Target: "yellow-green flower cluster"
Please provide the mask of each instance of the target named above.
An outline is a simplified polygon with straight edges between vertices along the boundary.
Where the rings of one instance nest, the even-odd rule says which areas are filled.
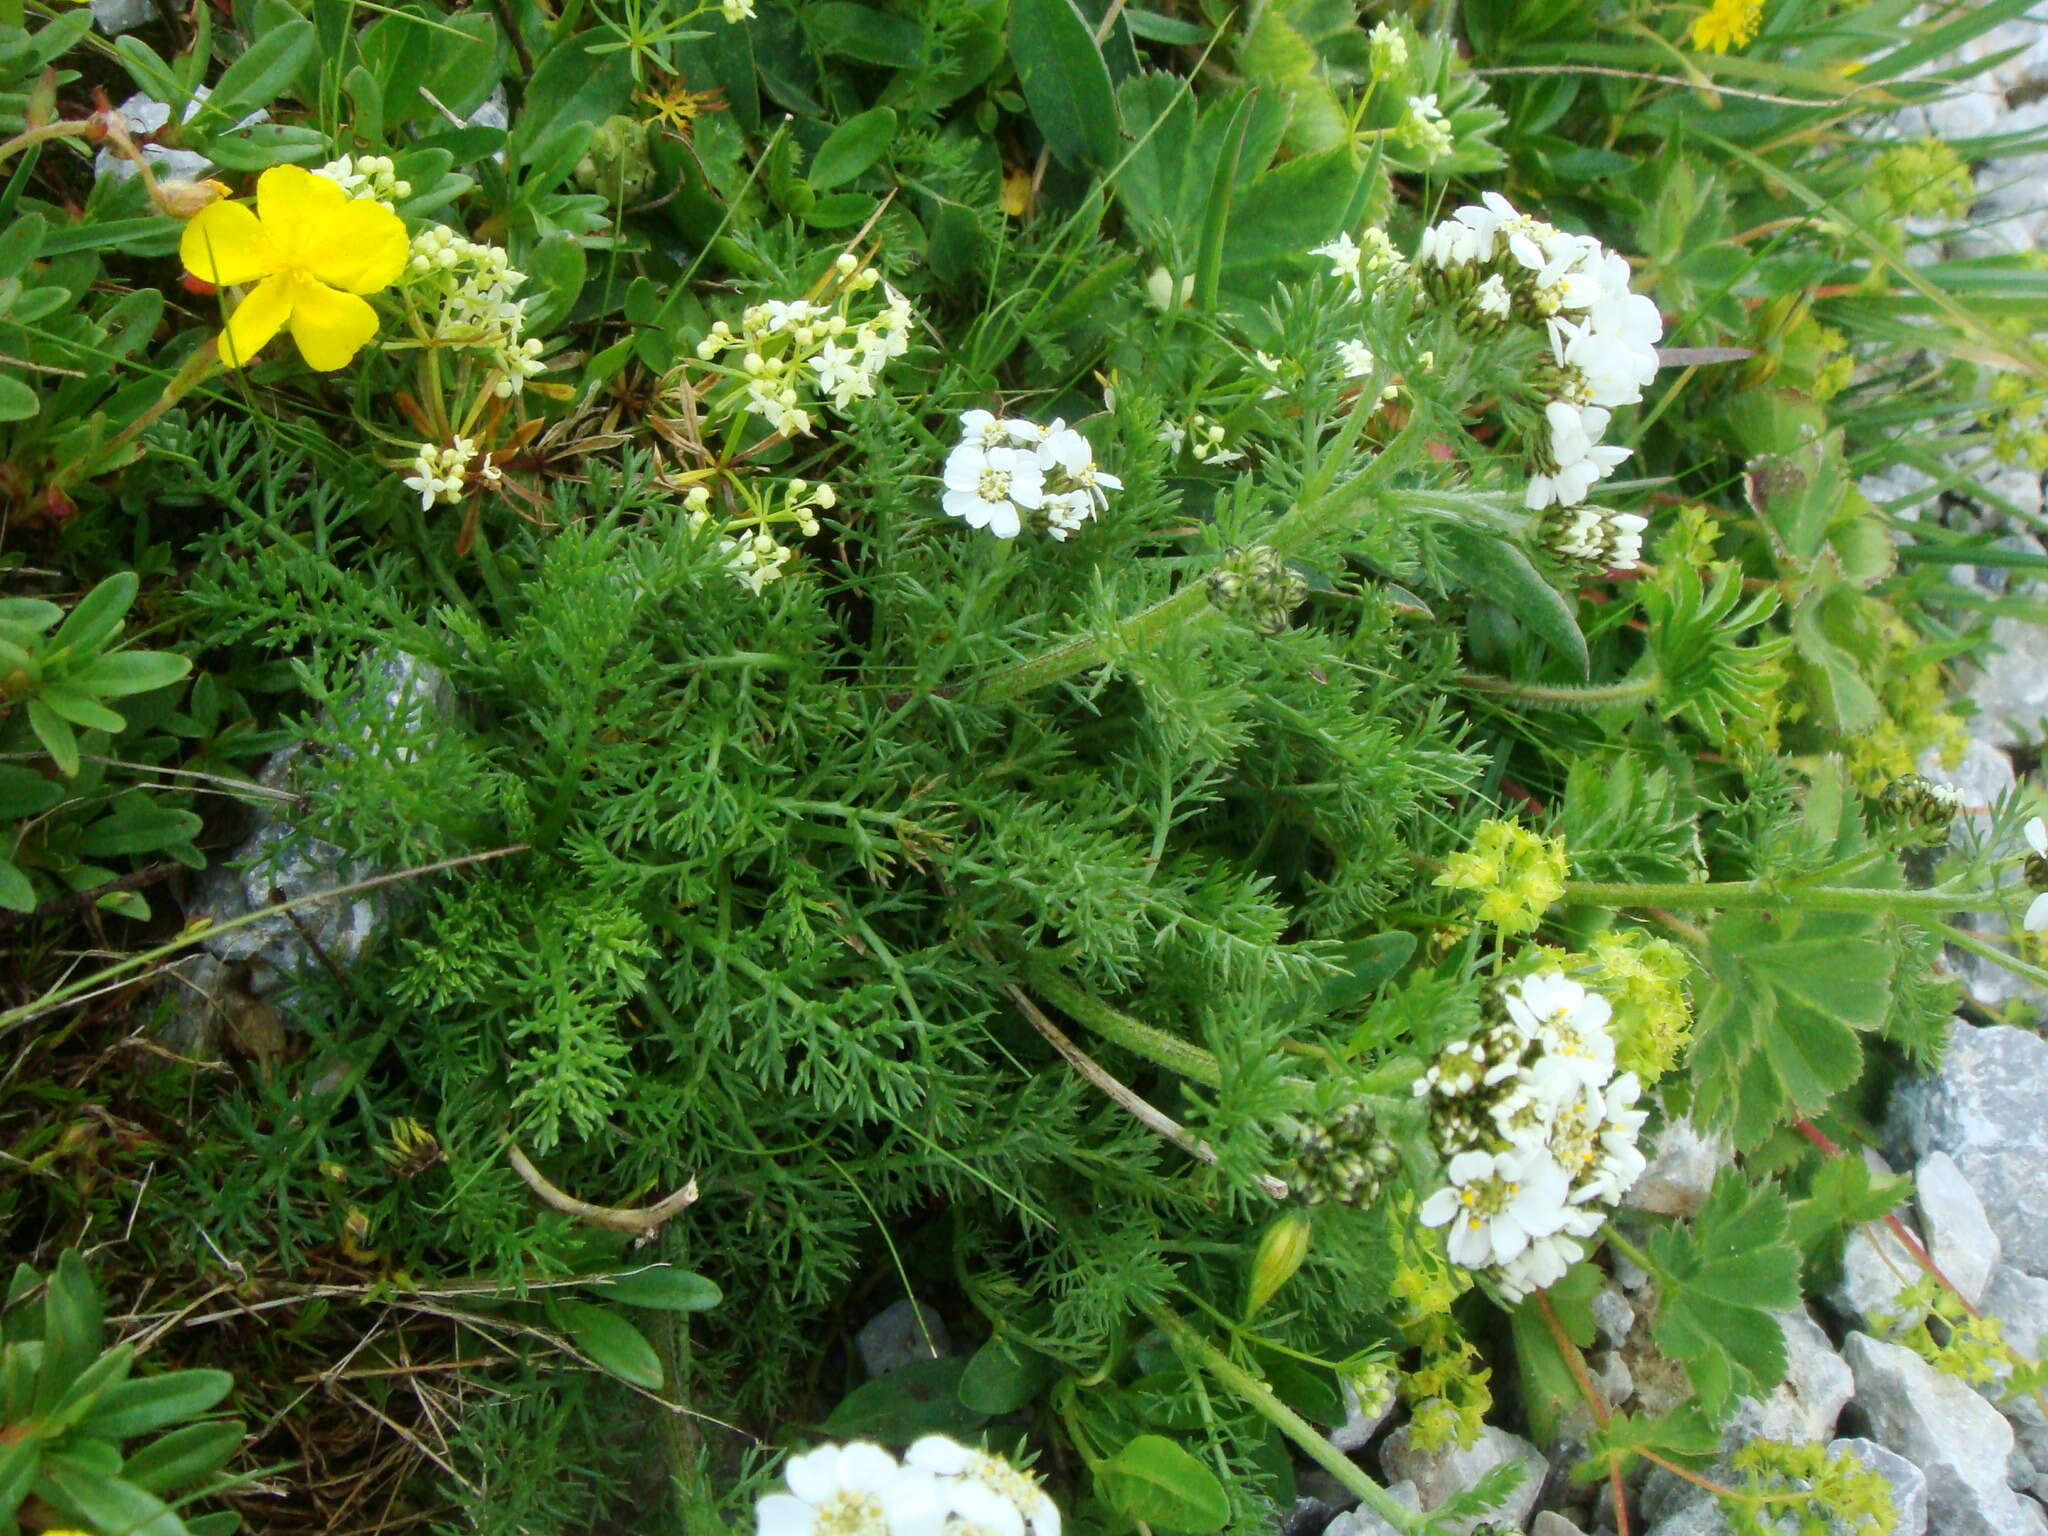
[[[1929,137],[1894,146],[1878,154],[1873,164],[1872,183],[1896,212],[1909,216],[1954,219],[1964,218],[1976,200],[1976,189],[1969,166],[1951,145],[1941,139]]]
[[[1566,860],[1563,838],[1546,839],[1511,820],[1490,820],[1482,823],[1469,850],[1449,857],[1434,884],[1453,890],[1472,892],[1478,896],[1477,916],[1508,935],[1535,930],[1546,911],[1564,895]]]
[[[1574,972],[1608,999],[1614,1011],[1609,1028],[1615,1040],[1617,1069],[1634,1072],[1648,1086],[1670,1071],[1691,1038],[1693,1016],[1685,991],[1692,964],[1683,948],[1634,927],[1604,932],[1592,939],[1589,968]]]
[[[1431,1450],[1450,1445],[1469,1446],[1478,1437],[1491,1406],[1490,1373],[1452,1315],[1455,1301],[1472,1283],[1466,1273],[1406,1237],[1390,1290],[1400,1309],[1396,1321],[1406,1342],[1420,1351],[1417,1365],[1400,1378],[1399,1393],[1410,1409],[1412,1442],[1418,1449]],[[1409,1222],[1397,1230],[1417,1233],[1424,1230]]]

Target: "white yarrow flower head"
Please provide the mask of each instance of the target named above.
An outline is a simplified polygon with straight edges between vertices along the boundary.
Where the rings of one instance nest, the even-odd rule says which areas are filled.
[[[2023,829],[2023,834],[2032,852],[2024,867],[2028,886],[2037,892],[2023,920],[2023,927],[2030,932],[2048,932],[2048,823],[2036,816],[2028,820]]]
[[[1366,377],[1371,374],[1376,364],[1375,356],[1363,339],[1339,341],[1336,349],[1337,359],[1344,378],[1349,379]]]
[[[948,1511],[938,1479],[927,1471],[899,1464],[887,1451],[869,1443],[824,1445],[790,1459],[783,1470],[789,1492],[768,1495],[757,1503],[757,1536],[941,1536]]]
[[[1447,1228],[1447,1251],[1453,1262],[1485,1273],[1508,1303],[1553,1284],[1576,1261],[1645,1166],[1636,1142],[1646,1114],[1636,1107],[1642,1085],[1632,1073],[1616,1074],[1611,1008],[1605,998],[1557,970],[1511,979],[1495,995],[1503,1016],[1470,1038],[1447,1045],[1415,1087],[1427,1104],[1433,1139],[1445,1159],[1446,1184],[1426,1198],[1418,1215],[1426,1225]]]
[[[1059,1509],[1034,1476],[1001,1457],[960,1443],[937,1433],[914,1441],[905,1454],[905,1466],[934,1478],[950,1520],[947,1533],[986,1533],[990,1536],[1060,1536],[1062,1525]]]
[[[962,438],[949,455],[943,473],[942,510],[1005,540],[1019,536],[1027,522],[1048,532],[1055,540],[1065,541],[1108,505],[1108,492],[1123,487],[1120,478],[1102,469],[1087,438],[1060,419],[1047,427],[1024,419],[1000,417],[986,410],[972,410],[960,416]]]

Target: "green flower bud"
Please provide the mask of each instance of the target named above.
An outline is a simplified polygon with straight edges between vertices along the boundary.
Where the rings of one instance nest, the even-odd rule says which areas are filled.
[[[1228,550],[1208,579],[1208,597],[1215,606],[1244,621],[1261,634],[1276,635],[1289,627],[1293,611],[1308,597],[1307,580],[1291,569],[1277,552],[1262,545]]]
[[[1290,1280],[1305,1260],[1310,1243],[1311,1225],[1309,1217],[1299,1210],[1287,1210],[1276,1218],[1261,1237],[1250,1272],[1244,1316],[1247,1322]]]

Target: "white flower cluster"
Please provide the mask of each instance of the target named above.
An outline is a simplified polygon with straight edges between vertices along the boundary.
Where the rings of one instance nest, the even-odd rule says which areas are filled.
[[[700,484],[689,489],[684,496],[692,532],[700,532],[717,522],[719,546],[733,578],[755,594],[782,577],[797,551],[780,540],[773,530],[778,526],[793,526],[802,537],[815,537],[821,529],[815,510],[834,508],[838,501],[832,485],[793,478],[784,483],[784,500],[779,508],[758,507],[731,519],[720,520],[712,510],[710,488]]]
[[[1590,237],[1574,235],[1518,212],[1499,194],[1490,192],[1424,232],[1417,260],[1438,293],[1461,295],[1474,322],[1484,326],[1517,317],[1546,327],[1553,363],[1536,383],[1545,400],[1545,441],[1528,449],[1532,472],[1525,500],[1531,510],[1576,505],[1628,456],[1628,450],[1600,445],[1613,408],[1641,400],[1643,387],[1655,376],[1662,320],[1652,300],[1630,292],[1628,262]]]
[[[1087,438],[1058,418],[1048,427],[1020,418],[1002,418],[984,410],[971,410],[960,416],[961,440],[949,454],[943,473],[942,510],[1006,540],[1018,536],[1027,519],[1063,542],[1108,505],[1107,489],[1121,489],[1121,479],[1099,468]]]
[[[1510,1303],[1559,1281],[1646,1166],[1636,1141],[1646,1113],[1634,1107],[1642,1089],[1633,1072],[1616,1075],[1609,1003],[1558,971],[1512,980],[1500,990],[1505,1016],[1475,1036],[1447,1047],[1415,1086],[1430,1103],[1432,1136],[1446,1161],[1447,1184],[1422,1203],[1418,1218],[1429,1227],[1448,1226],[1447,1251],[1453,1263],[1488,1272]]]
[[[806,401],[811,390],[829,398],[836,411],[845,412],[855,399],[873,396],[884,365],[907,351],[914,313],[908,300],[845,252],[834,266],[840,282],[834,303],[806,299],[765,301],[746,308],[738,331],[719,320],[695,349],[698,359],[709,362],[730,351],[740,354],[733,375],[744,381],[744,409],[765,419],[776,432],[793,438],[813,430],[813,406]],[[846,311],[850,298],[881,283],[887,301],[880,312],[856,324]]]
[[[724,21],[735,24],[741,21],[755,19],[755,0],[721,0],[720,9]]]
[[[1341,233],[1333,240],[1311,250],[1310,254],[1324,257],[1330,261],[1335,275],[1353,282],[1361,298],[1368,298],[1390,278],[1407,270],[1407,265],[1383,230],[1376,227],[1364,230],[1361,240],[1354,242],[1348,233]]]
[[[370,199],[389,207],[411,194],[411,184],[396,175],[395,164],[388,156],[343,156],[314,169],[312,173],[334,182],[354,199]]]
[[[2038,893],[2030,904],[2022,925],[2030,932],[2048,932],[2048,825],[2040,817],[2028,819],[2024,827],[2024,836],[2033,854],[2026,862],[2025,873],[2029,886]]]
[[[1436,94],[1409,96],[1406,114],[1396,128],[1396,138],[1419,154],[1426,164],[1449,156],[1455,150],[1455,137],[1449,121],[1438,107]]]
[[[1185,447],[1197,463],[1220,467],[1244,459],[1244,450],[1228,445],[1225,426],[1198,412],[1190,415],[1185,426],[1172,422],[1162,423],[1156,437],[1176,455]],[[1277,374],[1283,364],[1259,352],[1260,363]],[[1276,386],[1267,391],[1267,399],[1281,395],[1283,391]]]
[[[480,350],[487,354],[495,374],[491,388],[500,399],[520,394],[526,381],[544,371],[540,358],[544,343],[524,336],[524,305],[513,296],[526,281],[526,274],[512,267],[505,249],[469,240],[443,225],[433,225],[414,236],[405,280],[409,295],[431,311],[431,338],[440,345]]]
[[[942,1435],[928,1435],[911,1444],[901,1462],[873,1444],[824,1445],[790,1459],[784,1468],[788,1493],[769,1494],[757,1504],[757,1536],[1059,1536],[1062,1521],[1056,1506],[1033,1477],[1000,1457],[960,1444]]]
[[[457,435],[450,446],[422,443],[407,465],[413,472],[403,478],[403,484],[419,493],[423,511],[437,503],[452,504],[460,500],[472,470],[485,482],[501,479],[501,473],[491,460],[491,454],[484,454],[479,465],[476,442]]]

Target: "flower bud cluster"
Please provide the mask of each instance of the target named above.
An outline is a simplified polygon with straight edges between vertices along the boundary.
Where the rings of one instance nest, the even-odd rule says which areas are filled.
[[[1909,773],[1891,780],[1880,793],[1878,805],[1880,814],[1902,840],[1930,847],[1938,847],[1947,841],[1955,818],[1962,807],[1962,796],[1951,786],[1937,784],[1917,773]]]
[[[1426,164],[1448,157],[1455,150],[1455,137],[1449,121],[1438,107],[1436,94],[1431,93],[1408,97],[1407,111],[1395,130],[1395,136],[1401,143],[1417,152]]]
[[[1646,1113],[1634,1107],[1642,1089],[1634,1073],[1617,1073],[1608,1001],[1556,970],[1505,982],[1495,996],[1501,1015],[1470,1038],[1448,1046],[1414,1086],[1430,1111],[1432,1137],[1446,1165],[1447,1183],[1425,1200],[1417,1214],[1425,1226],[1448,1227],[1447,1252],[1454,1264],[1488,1272],[1503,1297],[1511,1303],[1562,1278],[1646,1166],[1636,1141]]]
[[[1244,450],[1228,445],[1226,427],[1197,411],[1190,415],[1185,425],[1173,422],[1163,423],[1158,429],[1157,440],[1165,444],[1171,453],[1177,454],[1185,448],[1196,463],[1220,467],[1245,458]],[[1262,363],[1275,370],[1282,366],[1276,361],[1259,354]],[[1266,391],[1269,398],[1284,393],[1276,387]]]
[[[1546,911],[1563,896],[1567,865],[1563,838],[1546,839],[1510,819],[1491,819],[1480,824],[1469,849],[1449,856],[1433,883],[1448,890],[1473,892],[1479,897],[1478,917],[1510,934],[1530,932],[1537,927]]]
[[[790,1459],[783,1470],[788,1491],[770,1494],[757,1503],[757,1536],[1046,1536],[1060,1536],[1061,1514],[1035,1478],[1002,1458],[933,1433],[910,1444],[901,1461],[874,1444],[823,1445]]]
[[[1370,298],[1381,286],[1408,273],[1409,267],[1382,228],[1373,227],[1365,230],[1356,243],[1347,233],[1340,233],[1334,240],[1311,249],[1310,254],[1323,257],[1331,262],[1334,275],[1352,282],[1362,299]]]
[[[780,539],[775,529],[792,529],[803,538],[815,537],[822,529],[815,512],[837,506],[837,494],[831,485],[794,478],[782,483],[783,495],[780,505],[760,503],[735,516],[722,518],[712,509],[711,489],[699,483],[683,495],[691,531],[700,533],[713,526],[730,575],[757,596],[766,586],[781,578],[797,551]]]
[[[719,320],[696,348],[696,356],[705,363],[734,354],[719,370],[742,382],[743,409],[764,419],[776,433],[792,437],[810,434],[818,396],[829,398],[835,410],[844,413],[856,399],[873,396],[884,365],[907,351],[914,312],[908,300],[847,252],[837,259],[837,295],[830,303],[807,299],[763,301],[745,309],[738,330]],[[848,312],[853,297],[880,284],[887,299],[881,311],[857,323]]]
[[[1212,605],[1244,621],[1259,633],[1272,636],[1289,628],[1293,612],[1307,599],[1309,589],[1306,579],[1291,568],[1277,551],[1263,545],[1227,550],[1207,580],[1207,594]]]
[[[1002,418],[984,410],[971,410],[960,416],[961,440],[949,454],[943,473],[942,510],[1002,539],[1016,538],[1027,521],[1063,542],[1106,507],[1109,489],[1121,489],[1122,480],[1100,468],[1088,439],[1059,419],[1046,427],[1022,418]]]
[[[1614,407],[1637,402],[1656,371],[1662,320],[1652,300],[1630,292],[1628,263],[1592,237],[1574,235],[1521,213],[1495,192],[1424,232],[1417,260],[1426,290],[1441,302],[1460,304],[1467,325],[1480,332],[1514,321],[1545,328],[1551,356],[1532,383],[1545,402],[1541,439],[1524,445],[1531,478],[1524,501],[1531,510],[1577,505],[1628,456],[1628,450],[1600,444]]]
[[[524,304],[512,297],[526,281],[526,274],[512,267],[504,248],[471,241],[445,226],[433,224],[414,237],[404,279],[409,298],[426,313],[431,336],[436,345],[484,352],[494,373],[490,389],[501,399],[520,394],[526,381],[542,372],[542,341],[524,336]]]
[[[1330,1203],[1362,1208],[1373,1205],[1388,1178],[1399,1169],[1399,1156],[1368,1106],[1355,1102],[1346,1104],[1325,1120],[1303,1126],[1296,1136],[1290,1189],[1307,1205]]]
[[[1560,561],[1587,566],[1599,571],[1632,570],[1641,562],[1642,535],[1649,523],[1639,514],[1614,512],[1582,503],[1574,506],[1558,505],[1547,511],[1537,527],[1541,543]]]
[[[396,175],[394,162],[387,156],[343,156],[314,169],[314,174],[335,182],[353,199],[369,199],[388,207],[411,195],[411,184]]]
[[[405,486],[419,493],[423,510],[438,504],[454,504],[462,498],[472,473],[485,482],[501,479],[501,473],[488,453],[482,455],[479,463],[476,441],[457,435],[449,446],[422,443],[406,467],[413,471],[402,479]]]

